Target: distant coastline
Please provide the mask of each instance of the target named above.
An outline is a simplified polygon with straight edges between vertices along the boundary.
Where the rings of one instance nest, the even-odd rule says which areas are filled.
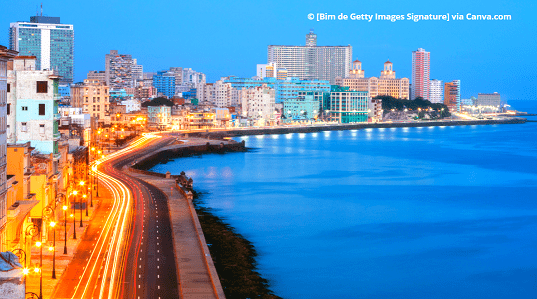
[[[513,124],[523,124],[527,122],[527,119],[519,117],[508,117],[500,119],[466,120],[452,120],[430,121],[400,122],[359,123],[347,124],[307,125],[300,126],[298,125],[271,127],[249,128],[234,128],[218,130],[208,130],[210,131],[201,130],[188,133],[190,135],[201,136],[215,139],[219,139],[227,137],[235,137],[249,135],[283,134],[292,133],[308,133],[326,131],[335,131],[374,128],[388,128],[411,127],[455,126],[480,125]]]

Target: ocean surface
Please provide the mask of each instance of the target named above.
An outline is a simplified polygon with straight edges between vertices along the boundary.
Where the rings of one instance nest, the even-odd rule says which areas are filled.
[[[251,151],[246,153],[212,154],[180,159],[154,167],[152,171],[179,173],[183,170],[194,179],[195,190],[203,192],[204,203],[253,243],[259,254],[258,263],[260,273],[270,281],[271,288],[276,294],[285,298],[537,298],[537,122],[521,125],[506,125],[377,129],[243,137]],[[511,105],[520,111],[537,112],[537,101],[512,101]]]

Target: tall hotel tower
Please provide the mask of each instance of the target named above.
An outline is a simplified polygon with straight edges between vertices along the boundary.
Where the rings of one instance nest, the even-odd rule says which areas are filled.
[[[74,32],[73,25],[65,24],[60,24],[60,17],[32,16],[29,22],[18,22],[10,23],[9,40],[9,46],[11,50],[18,51],[21,56],[36,56],[36,68],[39,70],[48,70],[52,69],[57,71],[60,77],[60,84],[69,84],[73,82],[74,60]]]
[[[430,52],[426,52],[424,49],[420,48],[418,50],[412,52],[412,80],[411,99],[413,100],[417,97],[421,97],[429,101],[430,94],[429,90],[430,84]]]
[[[317,36],[312,30],[306,37],[306,46],[268,45],[268,64],[275,63],[280,68],[287,69],[287,77],[296,77],[302,80],[327,80],[334,85],[336,77],[345,77],[350,71],[352,55],[352,46],[317,46]]]

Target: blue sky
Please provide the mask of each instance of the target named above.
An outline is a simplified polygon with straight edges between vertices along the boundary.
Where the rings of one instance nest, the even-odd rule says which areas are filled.
[[[531,1],[407,1],[303,1],[259,0],[211,1],[146,1],[132,0],[58,1],[44,2],[44,15],[61,17],[62,23],[75,24],[75,81],[83,80],[88,70],[104,70],[104,55],[112,49],[118,49],[120,53],[131,54],[144,66],[144,71],[154,71],[166,69],[172,66],[187,67],[206,73],[209,82],[231,75],[250,77],[255,75],[255,64],[266,63],[268,44],[304,45],[306,33],[313,27],[318,36],[318,45],[353,45],[353,59],[361,60],[367,76],[378,76],[386,59],[392,61],[398,77],[411,77],[411,51],[421,47],[431,52],[431,78],[449,81],[460,78],[462,98],[466,98],[481,92],[500,92],[505,100],[532,99],[537,93],[535,71],[536,64],[537,5]],[[308,13],[324,13],[332,14],[408,14],[512,14],[512,21],[396,21],[329,21],[319,22],[307,20]],[[7,45],[9,22],[28,21],[30,16],[35,14],[40,2],[21,0],[1,7],[0,14],[1,25],[6,29],[0,31],[0,44]]]

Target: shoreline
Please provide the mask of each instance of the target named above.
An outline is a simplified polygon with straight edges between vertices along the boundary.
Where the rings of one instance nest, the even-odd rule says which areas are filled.
[[[274,294],[270,287],[269,281],[263,277],[257,270],[257,264],[256,260],[257,254],[254,245],[240,234],[222,218],[215,215],[210,208],[202,206],[202,200],[199,192],[193,190],[194,196],[192,202],[198,215],[199,220],[211,255],[225,293],[227,298],[254,298],[283,299]]]
[[[223,219],[213,214],[210,208],[202,207],[200,203],[199,193],[193,191],[194,195],[193,203],[199,219],[210,252],[226,296],[231,297],[244,293],[244,296],[251,297],[253,293],[259,298],[280,298],[270,290],[270,284],[257,270],[255,258],[257,254],[252,243],[241,235]],[[420,127],[439,126],[485,125],[504,124],[521,124],[526,123],[527,119],[515,118],[500,120],[456,121],[404,123],[366,123],[347,125],[340,125],[301,127],[269,128],[243,130],[189,133],[190,136],[200,135],[208,138],[217,139],[248,135],[282,134],[295,133],[307,133],[323,131],[363,129],[368,128]],[[247,151],[244,140],[241,143],[231,140],[224,144],[223,142],[218,145],[210,144],[189,146],[188,143],[177,144],[166,147],[145,156],[130,167],[141,171],[162,176],[163,174],[146,170],[160,164],[165,164],[170,161],[183,157],[206,154],[223,154],[227,152],[243,152]],[[244,278],[243,282],[237,281],[236,272],[240,272],[239,278]],[[237,271],[236,265],[241,265],[241,270]],[[246,295],[247,291],[254,292]],[[226,254],[230,251],[234,254]],[[239,256],[240,260],[236,260]]]
[[[204,239],[209,249],[210,255],[224,293],[227,298],[254,298],[283,299],[274,294],[270,287],[269,281],[261,276],[257,269],[256,257],[258,255],[252,243],[240,234],[222,218],[215,215],[210,208],[202,206],[202,200],[199,193],[190,188],[188,191],[192,191],[193,197],[190,201],[194,208],[202,233],[199,233]],[[222,143],[218,145],[210,144],[189,146],[185,144],[176,144],[159,150],[143,157],[135,164],[130,166],[131,171],[157,177],[166,177],[166,175],[148,170],[161,163],[165,164],[169,161],[183,157],[205,154],[223,154],[229,152],[246,152],[245,143],[232,141],[226,144]],[[170,177],[176,178],[177,174]]]
[[[508,124],[523,124],[529,121],[525,118],[515,117],[508,117],[510,118],[487,120],[455,120],[433,121],[405,122],[360,123],[346,124],[313,125],[299,126],[289,126],[254,128],[239,128],[215,130],[203,130],[191,132],[184,132],[189,135],[200,136],[216,139],[222,139],[228,137],[236,137],[248,135],[286,134],[289,133],[308,133],[326,131],[332,131],[349,130],[373,128],[391,128],[414,127],[458,126],[485,125]]]

